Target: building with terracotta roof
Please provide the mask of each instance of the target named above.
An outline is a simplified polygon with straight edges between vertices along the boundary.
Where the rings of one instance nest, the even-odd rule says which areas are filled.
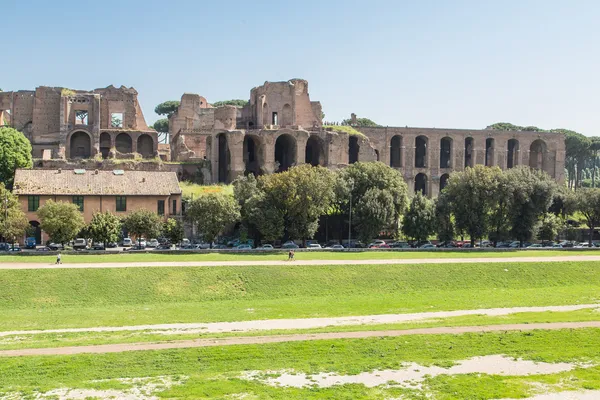
[[[175,172],[132,171],[114,170],[110,171],[77,169],[73,170],[35,170],[18,169],[15,175],[13,193],[18,195],[20,203],[30,222],[36,228],[36,237],[39,243],[48,239],[40,230],[37,209],[49,200],[78,204],[86,222],[90,222],[94,213],[108,211],[120,216],[124,216],[133,211],[143,209],[154,211],[166,219],[170,216],[180,216],[182,209],[182,192]]]

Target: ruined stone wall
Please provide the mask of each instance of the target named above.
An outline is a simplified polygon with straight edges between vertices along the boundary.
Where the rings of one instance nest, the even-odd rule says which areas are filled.
[[[36,89],[33,113],[32,128],[33,132],[32,141],[37,144],[48,143],[56,143],[60,141],[61,121],[61,94],[62,88],[46,87],[40,87]]]
[[[214,109],[214,129],[223,130],[232,130],[236,129],[236,124],[237,118],[238,108],[234,106],[222,106]]]

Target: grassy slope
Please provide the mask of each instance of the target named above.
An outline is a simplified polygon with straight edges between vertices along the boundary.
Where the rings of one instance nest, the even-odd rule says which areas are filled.
[[[243,371],[256,370],[260,371],[289,369],[310,373],[330,371],[352,374],[371,370],[400,368],[402,364],[411,361],[426,365],[450,366],[455,361],[483,355],[499,354],[546,362],[573,361],[590,361],[596,364],[600,363],[600,329],[582,329],[578,330],[519,332],[479,334],[419,336],[392,338],[306,342],[157,351],[129,352],[112,354],[8,358],[0,362],[0,392],[22,390],[26,393],[35,389],[46,390],[58,387],[70,387],[123,388],[122,384],[115,382],[94,383],[90,380],[167,375],[185,375],[190,377],[184,385],[174,387],[160,395],[169,398],[221,398],[246,392],[256,397],[247,398],[300,399],[335,398],[340,399],[375,399],[395,397],[405,394],[410,398],[420,398],[419,393],[404,389],[366,388],[361,385],[348,385],[326,389],[305,389],[275,388],[256,382],[249,382],[238,378]],[[440,399],[481,399],[511,397],[524,397],[534,390],[528,383],[561,384],[571,389],[600,389],[600,366],[558,374],[526,377],[512,377],[468,375],[440,376],[426,380],[425,387]]]
[[[208,193],[223,192],[227,194],[233,194],[233,185],[202,185],[191,182],[183,181],[180,184],[182,191],[183,197],[191,197],[196,198],[201,195]]]
[[[541,257],[591,255],[600,255],[600,251],[596,251],[592,250],[572,250],[566,251],[542,250],[482,251],[375,251],[353,252],[323,251],[305,251],[296,253],[296,259],[303,260],[361,260],[384,259],[414,259],[437,258],[483,258]],[[283,261],[287,259],[287,250],[266,253],[255,253],[253,252],[244,254],[236,253],[188,253],[184,252],[173,254],[112,252],[101,254],[63,254],[63,263],[98,263],[109,262],[113,263],[140,262],[153,262],[216,261]],[[0,255],[0,263],[54,263],[57,258],[53,255],[36,255],[32,256],[10,255]]]
[[[482,265],[472,264],[425,265],[311,266],[178,268],[68,269],[36,270],[0,270],[0,330],[129,325],[159,323],[228,321],[256,319],[358,315],[496,307],[558,305],[597,302],[600,297],[598,262],[572,262],[568,263],[509,263]]]

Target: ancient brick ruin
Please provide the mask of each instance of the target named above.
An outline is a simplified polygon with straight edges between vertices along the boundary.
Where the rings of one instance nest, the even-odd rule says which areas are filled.
[[[0,125],[9,125],[23,132],[31,142],[33,149],[33,157],[46,159],[133,158],[152,158],[159,155],[157,132],[147,126],[137,98],[138,92],[132,88],[108,86],[110,87],[90,91],[72,90],[59,87],[39,87],[34,91],[0,92]]]

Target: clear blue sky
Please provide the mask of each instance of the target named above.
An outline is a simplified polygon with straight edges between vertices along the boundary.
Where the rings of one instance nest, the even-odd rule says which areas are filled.
[[[321,100],[327,120],[341,120],[353,112],[384,125],[459,128],[482,128],[498,120],[547,128],[566,127],[590,135],[600,135],[600,0],[412,0],[361,0],[247,1],[151,0],[91,1],[3,0],[2,5],[3,56],[0,65],[0,87],[4,90],[30,89],[42,85],[89,89],[115,84],[136,87],[148,123],[158,118],[152,110],[158,102],[179,98],[183,92],[200,93],[211,102],[233,98],[247,99],[251,88],[266,82],[300,77],[308,80],[312,100]]]

